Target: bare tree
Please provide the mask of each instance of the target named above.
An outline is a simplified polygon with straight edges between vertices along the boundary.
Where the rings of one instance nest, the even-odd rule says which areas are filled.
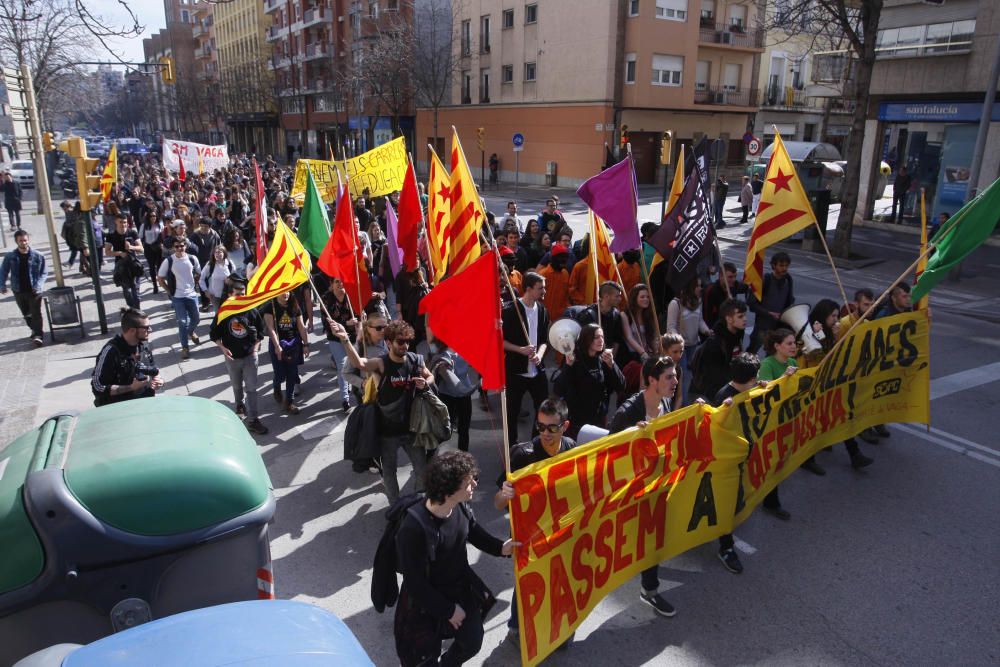
[[[394,136],[402,136],[399,118],[411,107],[413,100],[412,56],[414,43],[412,25],[406,18],[406,11],[384,12],[380,17],[369,17],[364,20],[366,25],[353,71],[354,78],[366,88],[379,106],[384,107],[390,117]]]
[[[458,43],[458,13],[461,8],[461,0],[421,0],[414,8],[413,28],[412,75],[418,105],[432,108],[433,120],[433,135],[436,141],[439,135],[439,109],[450,102],[455,78],[461,68],[462,64],[455,51],[454,44]]]
[[[849,257],[853,224],[857,212],[861,171],[869,165],[862,165],[862,147],[869,102],[872,73],[875,63],[877,35],[883,0],[810,0],[806,2],[793,2],[789,0],[776,0],[773,11],[766,13],[765,28],[769,30],[780,30],[789,35],[811,35],[821,43],[839,40],[845,47],[844,72],[845,97],[852,98],[855,104],[852,121],[851,138],[847,145],[845,179],[841,194],[841,207],[831,252],[840,257]],[[757,0],[762,8],[766,0]]]

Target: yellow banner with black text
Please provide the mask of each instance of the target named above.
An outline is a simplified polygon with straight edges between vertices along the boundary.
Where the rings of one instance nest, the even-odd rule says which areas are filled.
[[[299,159],[296,164],[291,195],[300,205],[303,201],[308,179],[308,168],[312,171],[323,199],[327,204],[336,202],[338,184],[346,180],[349,184],[352,199],[363,195],[366,189],[368,197],[383,196],[401,190],[408,162],[404,137],[398,137],[359,156],[343,161],[334,161],[310,159]]]
[[[874,425],[892,422],[929,422],[929,340],[926,310],[863,323],[818,367],[807,369],[736,397],[731,406],[718,408],[697,404],[654,420],[645,427],[612,435],[511,474],[516,496],[511,503],[513,538],[522,543],[514,555],[522,663],[534,666],[560,645],[607,594],[643,570],[731,531],[750,515],[766,494],[817,451]]]

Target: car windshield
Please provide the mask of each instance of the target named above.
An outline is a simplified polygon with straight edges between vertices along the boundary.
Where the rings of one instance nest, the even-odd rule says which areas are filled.
[[[32,166],[31,162],[25,161],[20,161],[12,163],[12,169],[17,170],[31,170]]]

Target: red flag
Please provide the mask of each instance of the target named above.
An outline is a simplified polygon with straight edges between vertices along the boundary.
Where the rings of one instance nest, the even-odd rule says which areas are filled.
[[[329,276],[339,278],[343,283],[354,313],[360,314],[372,293],[371,280],[366,268],[355,226],[349,188],[345,186],[341,191],[331,235],[322,253],[317,261],[317,266]]]
[[[186,172],[183,164],[183,160],[178,153],[178,164],[179,162],[178,179],[182,182],[186,182]]]
[[[428,323],[434,334],[450,347],[481,374],[483,390],[501,389],[505,384],[503,341],[501,324],[497,253],[490,250],[461,272],[442,281],[420,302],[419,313],[428,315]]]
[[[398,246],[403,252],[403,260],[406,270],[413,271],[417,266],[417,247],[418,233],[422,216],[422,211],[413,164],[411,161],[408,165],[400,196],[398,208],[398,226],[396,239]]]
[[[255,176],[255,220],[256,254],[257,262],[258,266],[262,265],[267,252],[266,233],[266,201],[260,168],[255,158],[252,160]]]

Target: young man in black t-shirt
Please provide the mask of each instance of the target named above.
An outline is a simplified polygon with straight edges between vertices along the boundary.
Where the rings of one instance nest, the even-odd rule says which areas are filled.
[[[139,286],[140,277],[142,273],[142,266],[133,261],[138,253],[142,253],[143,249],[136,230],[127,228],[127,220],[123,214],[115,214],[115,230],[105,235],[105,253],[113,255],[115,259],[114,280],[123,288],[123,295],[127,306],[136,310],[140,309]],[[133,265],[137,266],[137,271],[133,271]]]

